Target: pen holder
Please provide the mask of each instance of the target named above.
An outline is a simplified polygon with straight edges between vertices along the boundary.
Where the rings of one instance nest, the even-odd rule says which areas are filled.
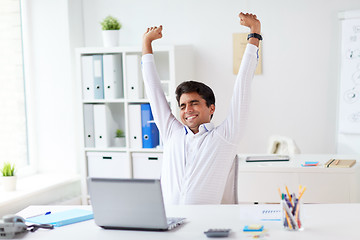
[[[303,225],[301,219],[301,203],[300,201],[292,203],[288,201],[283,200],[281,204],[282,204],[282,222],[284,229],[291,231],[299,231],[303,230]]]

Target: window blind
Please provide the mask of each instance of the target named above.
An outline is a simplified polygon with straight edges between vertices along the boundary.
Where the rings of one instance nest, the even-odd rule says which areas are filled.
[[[20,0],[1,0],[0,3],[0,88],[0,164],[6,161],[14,162],[18,168],[28,164],[27,151],[26,115],[23,70],[22,43]]]

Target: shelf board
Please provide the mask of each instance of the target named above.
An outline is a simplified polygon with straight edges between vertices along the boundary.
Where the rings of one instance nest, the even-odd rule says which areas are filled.
[[[83,103],[123,103],[126,101],[123,99],[94,99],[90,100],[83,100]]]
[[[83,103],[88,104],[105,103],[130,103],[128,104],[137,103],[149,103],[149,100],[147,99],[93,99],[91,100],[83,100]],[[166,100],[170,102],[170,97],[166,95]]]
[[[126,152],[127,150],[127,148],[126,148],[111,147],[107,148],[85,148],[85,151],[92,152]]]
[[[149,153],[162,153],[163,151],[163,149],[153,148],[148,148],[146,149],[129,149],[130,152],[134,152]]]
[[[90,152],[128,152],[133,152],[150,153],[162,153],[163,151],[163,149],[153,148],[147,148],[137,149],[133,148],[129,149],[130,148],[124,148],[110,147],[108,148],[85,148],[85,151]]]
[[[149,100],[147,99],[127,99],[127,102],[130,103],[149,103]]]

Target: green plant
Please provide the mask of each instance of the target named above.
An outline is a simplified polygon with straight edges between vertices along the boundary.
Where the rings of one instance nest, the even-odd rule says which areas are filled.
[[[12,166],[10,162],[5,162],[3,165],[3,166],[0,170],[3,176],[14,176],[15,170],[15,165],[13,164]]]
[[[101,22],[102,30],[120,30],[122,26],[120,22],[115,18],[109,15],[110,16],[108,16]]]
[[[121,129],[117,129],[116,132],[116,136],[114,137],[118,138],[125,137],[124,133]]]

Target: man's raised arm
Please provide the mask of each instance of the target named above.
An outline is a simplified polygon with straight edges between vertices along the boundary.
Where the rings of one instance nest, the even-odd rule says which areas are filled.
[[[230,113],[223,123],[218,128],[226,139],[232,143],[237,144],[243,135],[248,116],[249,105],[251,90],[251,84],[258,61],[258,56],[259,38],[262,38],[260,34],[261,28],[260,22],[255,15],[241,12],[239,15],[241,25],[248,27],[250,31],[248,39],[248,44],[242,58],[242,60],[235,84],[233,95],[231,102]]]
[[[143,36],[142,55],[142,70],[145,88],[151,107],[155,122],[160,132],[162,138],[165,142],[170,135],[172,130],[176,127],[183,127],[176,119],[171,112],[171,110],[161,86],[159,76],[156,70],[152,47],[152,43],[153,41],[162,37],[162,27],[161,25],[158,27],[152,27],[147,29]]]

